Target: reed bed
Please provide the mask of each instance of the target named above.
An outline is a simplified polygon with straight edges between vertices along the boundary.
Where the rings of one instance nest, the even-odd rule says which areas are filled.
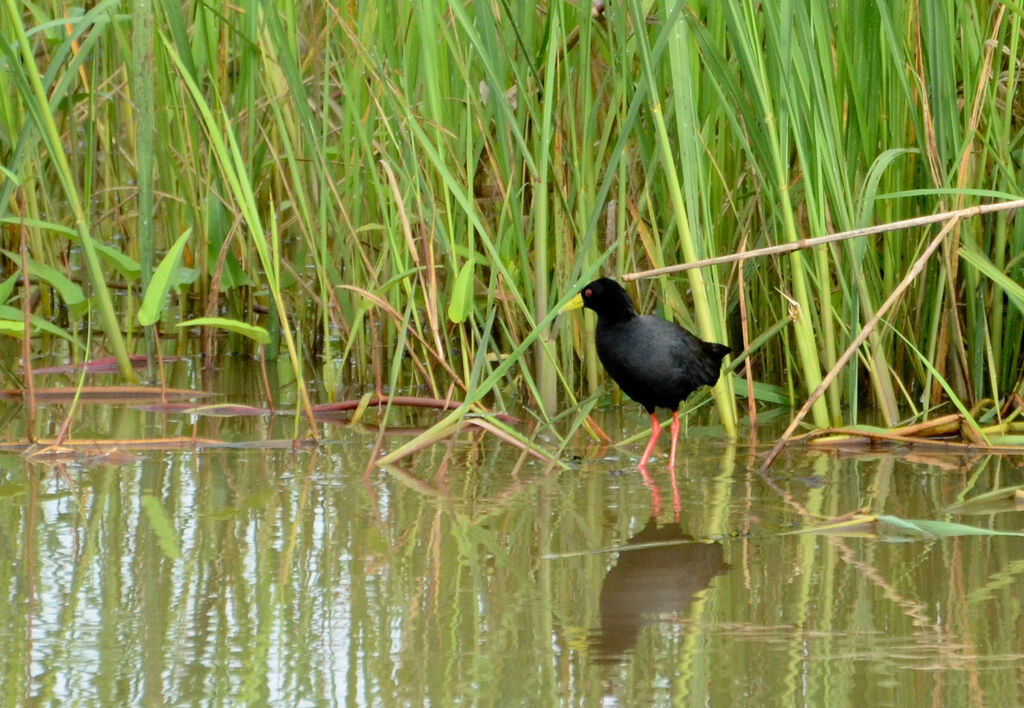
[[[205,316],[252,326],[269,337],[233,335],[232,346],[287,359],[303,392],[315,381],[328,401],[341,392],[411,391],[463,402],[454,418],[482,399],[498,409],[522,404],[544,424],[605,385],[591,343],[592,320],[555,318],[557,307],[597,274],[617,276],[1020,197],[1024,106],[1019,96],[1022,14],[1015,5],[981,1],[830,3],[801,0],[775,3],[351,2],[135,3],[131,15],[111,0],[75,9],[56,3],[3,1],[0,26],[0,216],[8,278],[0,287],[2,332],[24,334],[23,283],[40,294],[30,317],[32,334],[64,342],[77,359],[113,354],[130,380],[129,352],[157,347],[182,321]],[[941,225],[907,228],[644,280],[630,286],[641,304],[748,356],[713,392],[715,416],[729,435],[739,425],[738,393],[753,399],[749,407],[803,404],[856,340],[863,340],[807,412],[816,428],[878,417],[885,425],[1003,398],[1021,388],[1024,222],[1008,211],[956,221],[930,258],[919,260]],[[155,286],[171,291],[153,335],[137,318],[144,294]],[[190,229],[182,263],[153,285],[159,259]],[[917,264],[921,269],[864,337],[862,331]],[[96,330],[87,351],[80,333],[83,321]]]

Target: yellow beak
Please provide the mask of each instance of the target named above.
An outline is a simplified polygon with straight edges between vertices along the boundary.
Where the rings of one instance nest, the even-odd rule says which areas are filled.
[[[577,293],[574,297],[561,308],[558,312],[562,313],[580,309],[584,306],[583,298],[581,294]]]

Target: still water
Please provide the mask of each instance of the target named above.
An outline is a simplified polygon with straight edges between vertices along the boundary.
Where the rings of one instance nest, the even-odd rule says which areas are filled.
[[[602,451],[579,439],[569,469],[550,468],[480,431],[429,448],[396,470],[367,469],[379,440],[376,427],[331,427],[326,445],[315,449],[226,448],[128,453],[100,464],[81,461],[41,464],[10,453],[0,458],[0,694],[4,703],[155,704],[270,702],[291,705],[865,705],[1024,705],[1024,538],[991,534],[925,539],[787,533],[823,518],[864,510],[906,518],[955,521],[984,529],[1023,531],[1022,514],[1011,504],[969,515],[948,513],[946,506],[997,487],[1022,484],[1019,458],[824,454],[795,449],[778,460],[768,481],[757,476],[758,460],[746,443],[729,443],[691,423],[674,487],[661,453],[646,481],[632,466],[643,444]],[[252,441],[288,437],[293,421],[256,419],[217,421],[219,438]],[[125,435],[191,434],[188,415],[176,424],[141,413],[120,428]],[[646,417],[627,410],[600,419],[614,440],[645,429]],[[380,445],[391,450],[406,438],[386,435]]]

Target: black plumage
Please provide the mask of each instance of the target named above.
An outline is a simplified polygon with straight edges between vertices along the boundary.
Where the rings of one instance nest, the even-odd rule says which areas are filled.
[[[665,408],[673,411],[672,436],[670,466],[674,467],[678,428],[678,407],[697,387],[714,385],[719,377],[722,359],[731,349],[723,344],[706,342],[674,323],[656,316],[637,314],[633,303],[627,292],[616,282],[605,277],[587,284],[565,309],[574,309],[580,306],[594,310],[598,317],[595,335],[597,352],[606,371],[628,396],[645,407],[652,420],[652,434],[639,466],[645,467],[661,430],[655,414],[655,408]]]

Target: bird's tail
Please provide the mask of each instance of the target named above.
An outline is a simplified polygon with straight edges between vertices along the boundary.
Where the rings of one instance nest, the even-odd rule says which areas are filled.
[[[713,386],[718,381],[720,373],[722,359],[728,354],[732,353],[731,348],[723,344],[707,342],[702,342],[704,346],[705,351],[709,357],[710,361],[704,372],[704,381],[705,385]]]
[[[720,362],[728,354],[732,353],[732,348],[722,344],[705,342],[705,351]]]

